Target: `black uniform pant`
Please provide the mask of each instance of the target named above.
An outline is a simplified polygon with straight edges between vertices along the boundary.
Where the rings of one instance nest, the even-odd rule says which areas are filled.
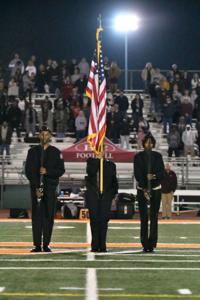
[[[92,239],[91,246],[93,250],[106,250],[106,239],[108,226],[109,216],[111,204],[111,199],[108,197],[103,196],[99,196],[94,192],[87,192],[86,199],[87,206],[89,210]]]
[[[160,189],[158,190],[152,190],[151,195],[150,203],[150,207],[148,209],[147,201],[144,196],[144,194],[142,190],[138,190],[137,193],[138,202],[140,215],[141,229],[140,235],[141,239],[142,246],[146,249],[151,249],[156,247],[158,238],[158,215],[160,206],[161,198],[161,191]],[[148,223],[149,217],[150,219],[150,229]]]
[[[41,246],[42,241],[44,247],[49,245],[51,238],[53,228],[55,211],[56,203],[56,188],[54,187],[48,187],[44,188],[44,195],[39,204],[36,195],[36,189],[33,187],[31,187],[32,209],[32,224],[33,242],[35,246]]]

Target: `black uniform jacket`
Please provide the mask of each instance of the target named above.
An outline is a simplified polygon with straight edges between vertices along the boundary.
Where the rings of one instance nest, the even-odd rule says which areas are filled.
[[[143,189],[147,189],[148,187],[147,173],[155,174],[156,175],[156,179],[152,179],[151,182],[151,188],[154,188],[160,185],[164,175],[164,165],[163,160],[161,154],[155,151],[142,151],[137,154],[134,159],[134,171],[135,177],[139,187]]]
[[[44,149],[44,160],[43,167],[46,168],[47,172],[48,173],[44,175],[43,183],[48,185],[57,186],[59,178],[59,177],[63,175],[65,171],[64,167],[64,163],[60,150],[55,147],[50,145],[45,151]],[[42,149],[40,145],[37,145],[29,149],[26,161],[25,170],[26,175],[29,181],[31,186],[38,187],[40,186],[40,174],[39,170],[41,166],[41,153]]]
[[[103,180],[103,195],[112,199],[114,195],[118,193],[118,183],[116,175],[116,166],[112,161],[106,160],[104,158],[103,167],[103,175],[104,173]],[[100,163],[100,159],[96,158],[89,158],[87,161],[87,170],[86,182],[86,186],[88,191],[93,191],[96,193],[100,192],[99,191],[99,181],[98,176],[99,178]]]

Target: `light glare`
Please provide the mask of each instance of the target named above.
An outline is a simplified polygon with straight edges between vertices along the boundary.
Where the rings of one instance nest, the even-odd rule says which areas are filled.
[[[138,16],[131,14],[128,14],[124,15],[120,15],[115,18],[115,29],[118,31],[126,32],[131,31],[136,31],[138,28],[139,19]]]

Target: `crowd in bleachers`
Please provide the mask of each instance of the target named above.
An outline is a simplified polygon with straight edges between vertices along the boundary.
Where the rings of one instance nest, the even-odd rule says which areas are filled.
[[[68,61],[63,59],[60,64],[56,60],[48,59],[46,64],[41,64],[38,66],[36,56],[31,56],[26,65],[17,52],[7,66],[0,66],[0,123],[5,125],[16,131],[19,143],[21,140],[21,131],[25,131],[27,136],[34,136],[37,129],[46,124],[56,135],[60,140],[65,136],[66,132],[75,132],[76,138],[78,140],[85,136],[87,132],[90,108],[90,101],[85,95],[85,91],[87,83],[90,66],[85,57],[78,61],[74,59]],[[105,75],[111,91],[116,91],[119,77],[121,71],[116,62],[111,62],[105,57],[104,66],[105,64]],[[36,111],[32,97],[35,93],[46,94],[44,101],[42,101],[40,106]],[[55,95],[53,103],[48,96],[50,93]]]
[[[26,64],[17,52],[7,66],[0,66],[0,156],[5,148],[9,156],[9,146],[13,130],[16,130],[18,141],[22,141],[20,132],[24,131],[27,137],[35,136],[36,132],[41,126],[46,125],[54,132],[56,137],[61,141],[68,131],[74,133],[77,141],[86,136],[88,127],[90,108],[90,102],[85,93],[90,66],[85,57],[78,61],[74,59],[68,61],[63,59],[59,64],[56,60],[48,59],[46,63],[38,65],[36,57],[32,55]],[[175,63],[167,74],[162,74],[158,68],[154,69],[151,63],[147,63],[141,74],[144,85],[144,90],[150,102],[150,116],[153,121],[163,125],[163,132],[167,138],[169,148],[168,153],[170,157],[174,152],[176,156],[189,153],[194,156],[194,143],[200,144],[200,82],[199,75],[195,74],[191,77],[185,72],[180,71]],[[144,117],[144,100],[138,92],[130,100],[119,87],[118,83],[121,71],[116,62],[111,62],[105,57],[104,62],[105,74],[107,82],[107,137],[115,143],[120,143],[123,148],[130,149],[130,133],[134,131],[137,137],[138,150],[142,148],[142,140],[150,128],[148,119]],[[37,93],[46,95],[39,108],[34,107],[33,96]],[[49,97],[50,93],[55,95],[53,103]],[[194,118],[197,122],[194,131]]]
[[[170,157],[174,151],[176,156],[178,156],[182,153],[186,154],[194,155],[194,143],[200,144],[200,79],[198,73],[191,74],[186,72],[181,72],[176,64],[172,65],[170,70],[166,74],[162,74],[158,68],[154,69],[151,63],[147,63],[141,74],[143,79],[146,92],[149,93],[151,101],[151,113],[154,120],[155,121],[163,124],[163,133],[167,135],[168,147],[169,145],[168,154]]]

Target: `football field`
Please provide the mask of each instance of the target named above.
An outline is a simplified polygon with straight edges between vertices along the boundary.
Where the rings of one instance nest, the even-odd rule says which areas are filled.
[[[140,232],[140,226],[138,221],[113,221],[109,223],[108,240],[108,252],[95,254],[90,252],[90,229],[88,221],[67,221],[59,220],[55,222],[51,246],[54,253],[42,253],[38,254],[30,253],[32,246],[31,220],[17,220],[1,219],[0,224],[0,300],[15,299],[19,300],[54,299],[73,299],[86,300],[109,299],[139,299],[200,299],[200,220],[159,221],[159,242],[155,253],[142,253],[139,236]]]

